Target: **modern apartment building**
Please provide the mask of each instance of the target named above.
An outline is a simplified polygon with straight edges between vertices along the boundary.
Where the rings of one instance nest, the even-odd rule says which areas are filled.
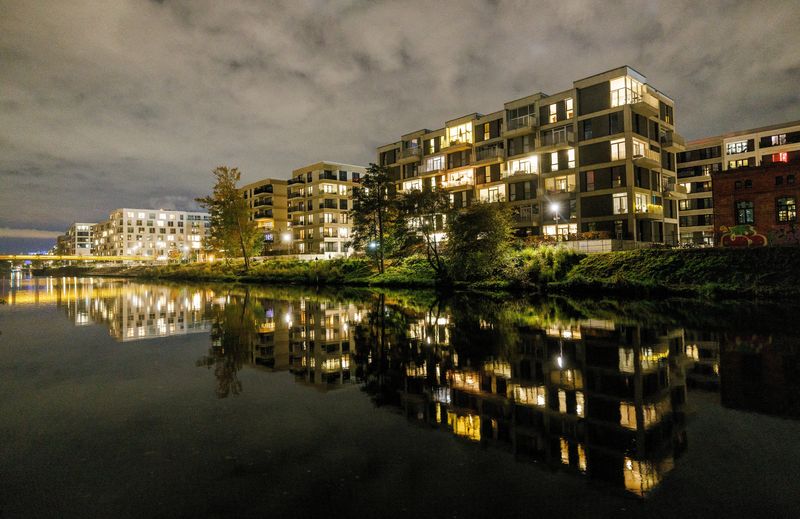
[[[681,242],[708,245],[714,245],[714,214],[712,191],[712,174],[733,169],[778,163],[800,163],[800,121],[786,123],[727,133],[722,135],[695,140],[687,143],[686,150],[677,156],[679,181],[688,193],[687,199],[680,202],[679,212],[680,216]]]
[[[209,213],[168,210],[120,208],[112,212],[108,220],[95,225],[93,229],[95,254],[99,256],[144,256],[159,260],[184,258],[185,259],[195,258],[202,249],[202,241],[210,225]]]
[[[71,225],[65,234],[58,237],[57,242],[57,254],[76,256],[74,255],[83,256],[91,255],[93,251],[92,247],[93,243],[93,227],[96,223],[80,223],[76,222]]]
[[[290,241],[281,239],[288,231],[287,202],[287,180],[263,179],[240,188],[250,210],[251,219],[256,222],[264,237],[263,253],[285,251],[289,249]]]
[[[678,240],[677,200],[686,196],[676,185],[675,153],[683,150],[683,138],[675,131],[674,101],[648,84],[644,76],[626,65],[613,70],[575,81],[570,89],[551,95],[539,93],[505,103],[503,109],[487,114],[472,113],[445,122],[444,127],[436,130],[421,129],[402,136],[400,140],[378,148],[378,163],[389,168],[399,190],[406,191],[425,187],[448,190],[455,208],[465,207],[477,200],[483,202],[508,202],[512,206],[519,234],[568,238],[577,237],[582,233],[597,232],[613,238],[645,242],[672,243]]]
[[[350,239],[351,225],[348,211],[352,208],[353,188],[357,186],[366,171],[364,167],[333,162],[322,161],[293,171],[292,177],[288,182],[288,218],[291,235],[285,238],[291,239],[290,252],[296,254],[322,254],[331,257],[348,254],[347,244]]]

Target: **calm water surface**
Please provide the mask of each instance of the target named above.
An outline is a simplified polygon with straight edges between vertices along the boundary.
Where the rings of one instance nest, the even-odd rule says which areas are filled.
[[[315,291],[283,288],[221,285],[165,285],[96,278],[6,278],[0,290],[0,418],[0,517],[274,517],[337,516],[530,517],[553,513],[563,517],[797,517],[800,498],[800,311],[786,305],[595,299],[496,300],[418,292]]]

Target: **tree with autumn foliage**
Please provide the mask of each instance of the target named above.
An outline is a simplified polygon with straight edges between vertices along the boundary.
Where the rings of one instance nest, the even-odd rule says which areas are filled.
[[[244,259],[245,271],[249,271],[250,263],[250,257],[256,253],[261,241],[261,235],[255,222],[249,219],[249,209],[245,200],[237,187],[241,174],[238,168],[231,168],[224,166],[219,166],[213,171],[216,181],[211,195],[196,199],[198,203],[209,211],[210,217],[210,228],[207,232],[205,242],[206,248],[218,252],[226,258],[242,257]]]

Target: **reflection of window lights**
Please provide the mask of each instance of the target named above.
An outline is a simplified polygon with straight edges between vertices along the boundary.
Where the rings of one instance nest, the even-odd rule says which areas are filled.
[[[618,139],[610,141],[611,153],[611,161],[626,159],[625,148],[625,139]]]

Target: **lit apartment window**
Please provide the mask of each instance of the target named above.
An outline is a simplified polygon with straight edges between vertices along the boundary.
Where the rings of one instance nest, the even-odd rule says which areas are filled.
[[[750,164],[748,159],[738,159],[736,160],[732,160],[728,162],[728,169],[735,169],[741,167],[746,167]]]
[[[568,168],[574,168],[575,166],[575,150],[571,148],[567,150],[568,162]]]
[[[754,205],[752,201],[737,201],[735,204],[736,211],[735,215],[737,224],[754,224]]]
[[[786,134],[781,134],[777,135],[771,136],[771,145],[775,146],[778,145],[782,145],[786,144]]]
[[[508,163],[507,170],[512,174],[523,174],[538,173],[538,162],[536,156],[532,156],[521,159],[509,161]]]
[[[788,153],[786,152],[782,152],[780,153],[772,154],[771,159],[773,163],[776,162],[782,162],[787,163],[788,161]]]
[[[426,164],[425,171],[429,172],[436,171],[444,169],[444,156],[440,155],[441,156],[430,157],[426,159]]]
[[[558,155],[557,152],[550,153],[551,157],[551,171],[558,171],[559,167]]]
[[[627,194],[623,193],[613,194],[613,206],[614,214],[624,214],[628,213],[628,201]]]
[[[642,157],[646,155],[646,151],[648,147],[647,144],[634,138],[632,141],[632,149],[634,157]]]
[[[635,193],[635,210],[640,213],[647,212],[647,208],[648,202],[646,195],[639,193]]]
[[[574,114],[573,102],[573,98],[568,98],[565,100],[566,112],[566,117],[568,118],[572,118]]]
[[[411,181],[407,181],[403,183],[403,190],[405,191],[422,190],[422,184],[420,179],[419,179]]]
[[[776,209],[777,221],[781,223],[786,222],[794,222],[797,220],[796,203],[796,199],[793,197],[784,197],[776,199]]]
[[[732,142],[726,144],[726,150],[727,154],[734,154],[743,153],[748,151],[748,143],[746,139],[742,141]]]
[[[635,103],[641,100],[641,96],[643,89],[642,83],[628,76],[624,76],[610,80],[610,99],[611,107],[621,106],[626,104]]]
[[[447,128],[448,141],[451,146],[458,143],[472,143],[472,122],[468,122],[457,126]]]
[[[558,121],[557,116],[557,104],[552,104],[550,105],[549,106],[549,117],[548,122],[550,123],[554,123]]]
[[[625,151],[625,139],[619,139],[610,141],[611,153],[611,159],[612,161],[625,159],[626,156]]]
[[[486,188],[480,190],[480,196],[481,202],[499,202],[505,199],[505,185],[499,185]]]

